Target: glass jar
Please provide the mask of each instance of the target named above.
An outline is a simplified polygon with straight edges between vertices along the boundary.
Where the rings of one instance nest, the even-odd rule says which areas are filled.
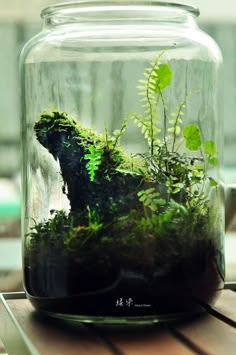
[[[24,283],[27,296],[37,310],[54,317],[75,321],[111,323],[146,323],[177,319],[199,311],[204,303],[212,304],[222,288],[224,277],[224,211],[220,164],[222,152],[222,122],[219,108],[221,104],[219,75],[222,62],[221,54],[215,42],[199,29],[196,20],[199,13],[197,8],[182,4],[153,1],[82,1],[52,6],[42,11],[43,31],[26,44],[21,56],[23,113],[22,122],[23,162],[23,215]]]

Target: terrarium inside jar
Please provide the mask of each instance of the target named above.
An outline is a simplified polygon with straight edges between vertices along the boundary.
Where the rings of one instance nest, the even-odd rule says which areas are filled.
[[[23,118],[22,122],[23,152],[23,200],[24,274],[26,294],[37,309],[48,314],[66,319],[120,323],[139,322],[153,322],[165,319],[174,319],[197,311],[203,302],[213,302],[223,284],[224,270],[223,234],[224,230],[221,180],[220,173],[221,127],[219,121],[219,74],[221,55],[215,43],[197,27],[195,18],[198,14],[197,9],[186,5],[155,2],[147,3],[136,1],[101,2],[97,1],[57,5],[43,11],[44,31],[27,44],[22,55]]]

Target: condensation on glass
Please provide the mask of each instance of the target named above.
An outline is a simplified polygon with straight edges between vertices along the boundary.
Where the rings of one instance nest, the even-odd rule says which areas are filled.
[[[27,43],[21,54],[22,82],[23,216],[22,231],[23,239],[24,283],[27,296],[38,311],[59,318],[87,322],[118,323],[146,323],[177,319],[200,311],[200,304],[213,303],[223,286],[224,276],[224,215],[221,174],[222,130],[220,84],[221,54],[215,42],[198,27],[196,19],[199,14],[198,9],[188,5],[155,1],[83,1],[52,6],[42,11],[43,30]]]

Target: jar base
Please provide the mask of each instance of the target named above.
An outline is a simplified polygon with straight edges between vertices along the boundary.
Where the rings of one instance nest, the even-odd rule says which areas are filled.
[[[179,321],[187,320],[191,318],[199,316],[205,312],[205,308],[198,308],[200,309],[193,311],[195,312],[187,313],[186,312],[167,315],[163,315],[157,316],[159,315],[147,316],[138,316],[126,317],[92,316],[68,314],[45,311],[40,310],[40,313],[45,316],[61,321],[72,324],[79,324],[83,323],[86,324],[109,325],[120,326],[118,325],[125,326],[139,326],[152,325],[160,323],[169,323]]]

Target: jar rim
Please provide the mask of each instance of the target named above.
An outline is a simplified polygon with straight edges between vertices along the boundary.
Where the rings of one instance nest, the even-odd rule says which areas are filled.
[[[54,15],[59,11],[67,10],[71,8],[90,7],[94,7],[107,6],[110,8],[118,6],[125,6],[127,5],[131,7],[135,6],[136,7],[155,7],[174,8],[186,11],[197,17],[201,14],[198,7],[194,5],[181,2],[153,0],[148,1],[142,0],[117,0],[113,1],[109,0],[80,0],[78,1],[71,1],[57,4],[44,8],[41,13],[41,18],[45,18],[45,17]]]

